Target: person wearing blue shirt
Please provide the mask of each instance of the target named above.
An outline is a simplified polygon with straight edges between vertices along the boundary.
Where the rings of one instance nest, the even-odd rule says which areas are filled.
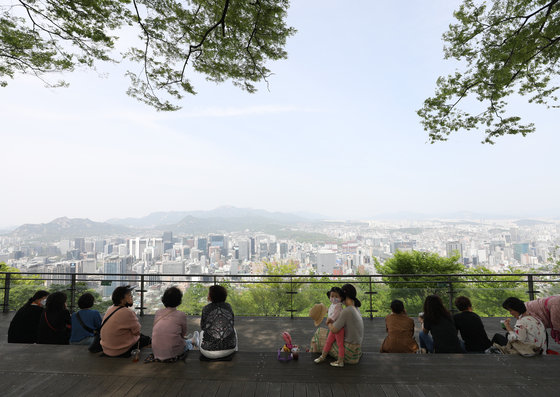
[[[72,314],[72,330],[70,340],[70,344],[79,345],[90,345],[93,340],[93,331],[98,330],[102,322],[102,321],[99,311],[90,309],[94,303],[94,299],[93,295],[89,293],[85,293],[79,298],[78,303],[79,311]]]

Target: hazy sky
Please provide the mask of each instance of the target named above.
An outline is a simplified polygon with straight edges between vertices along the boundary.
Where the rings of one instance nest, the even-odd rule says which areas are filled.
[[[270,78],[270,93],[263,84],[257,94],[250,95],[226,83],[219,86],[194,76],[198,95],[185,98],[181,103],[183,109],[175,113],[159,113],[126,96],[125,66],[101,66],[98,71],[110,74],[102,79],[94,72],[81,72],[65,75],[71,88],[48,90],[35,78],[19,76],[0,92],[0,153],[2,161],[2,193],[0,197],[0,226],[47,222],[58,216],[85,217],[100,221],[113,217],[142,216],[154,211],[211,209],[222,204],[279,211],[312,211],[335,217],[368,217],[376,214],[403,211],[430,213],[461,211],[560,215],[557,155],[560,144],[557,119],[560,111],[527,104],[524,99],[514,100],[511,109],[537,125],[534,136],[500,138],[495,146],[481,144],[482,133],[455,134],[448,142],[430,145],[415,113],[426,97],[433,94],[437,75],[453,72],[454,63],[443,60],[441,35],[452,21],[452,11],[461,1],[442,0],[397,2],[294,0],[288,21],[299,31],[288,43],[289,60],[269,64],[275,75]]]

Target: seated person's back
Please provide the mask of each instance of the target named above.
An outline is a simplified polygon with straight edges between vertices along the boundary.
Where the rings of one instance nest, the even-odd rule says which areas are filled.
[[[455,305],[461,312],[454,315],[454,321],[456,329],[460,332],[462,338],[465,344],[465,348],[467,352],[483,352],[491,346],[491,342],[488,337],[481,319],[477,314],[472,311],[472,305],[470,301],[467,297],[461,296],[455,300]]]
[[[414,321],[406,313],[403,302],[399,300],[394,300],[391,304],[392,313],[386,316],[386,328],[388,334],[383,343],[381,348],[381,352],[392,353],[413,353],[418,350],[418,346],[414,338]]]
[[[45,308],[40,318],[37,336],[37,343],[42,344],[69,344],[70,333],[71,331],[71,321],[70,314],[66,307],[66,294],[62,292],[56,292],[49,295],[46,302]]]

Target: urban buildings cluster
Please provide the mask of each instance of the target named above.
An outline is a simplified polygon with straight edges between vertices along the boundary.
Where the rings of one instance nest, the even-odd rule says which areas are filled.
[[[436,253],[443,256],[458,255],[461,262],[468,267],[484,266],[496,272],[509,268],[535,269],[554,262],[560,242],[560,222],[536,222],[523,225],[507,221],[477,222],[425,221],[409,222],[321,222],[300,226],[300,232],[324,236],[323,241],[304,242],[293,239],[281,239],[269,234],[243,232],[177,236],[170,232],[164,232],[154,236],[100,236],[96,238],[75,237],[50,243],[26,241],[5,236],[0,238],[0,261],[26,272],[51,273],[109,273],[172,275],[199,274],[262,274],[264,262],[290,262],[296,265],[299,274],[314,273],[335,275],[361,273],[375,273],[374,258],[382,264],[397,251],[417,250]]]

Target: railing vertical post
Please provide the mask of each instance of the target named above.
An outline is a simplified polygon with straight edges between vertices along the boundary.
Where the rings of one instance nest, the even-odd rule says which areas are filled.
[[[217,285],[217,278],[214,274],[213,279],[213,284],[216,285]]]
[[[533,275],[528,275],[528,281],[527,279],[528,285],[528,291],[529,299],[530,301],[535,300],[535,294],[539,292],[534,289],[534,282]]]
[[[140,293],[141,291],[140,300],[140,316],[143,317],[144,315],[144,305],[145,279],[145,275],[143,274],[141,274],[140,279]]]
[[[73,313],[75,304],[76,288],[76,274],[74,273],[72,274],[71,275],[70,295],[70,312]]]
[[[452,312],[453,310],[453,296],[454,294],[452,281],[452,277],[449,277],[448,280],[448,284],[449,306],[449,311]]]
[[[369,308],[370,320],[373,320],[373,293],[372,282],[372,278],[370,275],[369,280]]]
[[[4,297],[3,308],[3,312],[6,313],[9,311],[9,299],[10,287],[11,273],[7,273],[5,274],[4,285]]]
[[[290,276],[290,316],[292,320],[293,318],[293,282],[293,278],[294,277]]]

